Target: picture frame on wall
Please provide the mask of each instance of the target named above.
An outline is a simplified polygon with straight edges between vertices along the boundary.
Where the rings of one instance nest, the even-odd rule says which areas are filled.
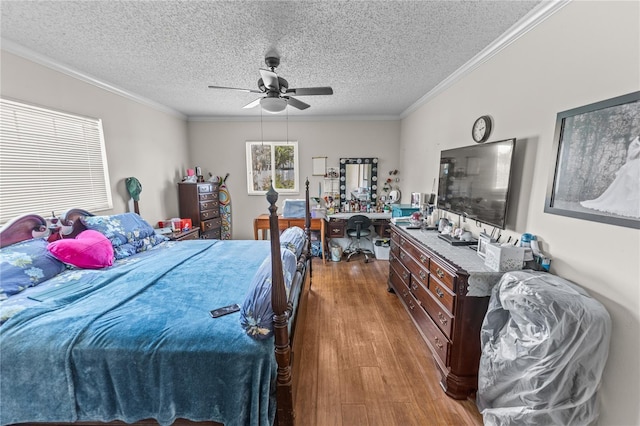
[[[639,91],[557,113],[553,150],[557,162],[550,172],[544,210],[548,213],[632,228],[640,229],[640,91]]]
[[[246,141],[246,148],[248,195],[265,195],[273,182],[274,190],[281,194],[288,194],[299,193],[299,183],[298,141]]]
[[[312,175],[315,176],[325,176],[326,174],[326,163],[327,157],[312,157]]]

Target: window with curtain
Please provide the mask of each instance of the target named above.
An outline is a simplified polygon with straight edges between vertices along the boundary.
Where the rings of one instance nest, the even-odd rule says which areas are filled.
[[[112,202],[102,124],[100,119],[79,116],[6,99],[0,99],[0,223],[4,223],[22,214],[33,213],[49,218],[53,211],[57,215],[71,208],[81,208],[95,212],[112,208]]]

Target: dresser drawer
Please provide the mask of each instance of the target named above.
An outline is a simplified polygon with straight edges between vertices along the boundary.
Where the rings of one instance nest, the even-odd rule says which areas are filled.
[[[207,232],[212,230],[221,228],[221,223],[222,219],[220,217],[211,220],[203,221],[201,224],[201,238],[204,238],[203,233]]]
[[[432,348],[432,353],[440,359],[442,365],[447,366],[448,364],[448,357],[450,346],[450,342],[449,341],[435,324],[421,305],[418,304],[411,294],[408,304],[410,313],[413,317]],[[416,303],[412,305],[413,301]]]
[[[217,200],[217,195],[216,197],[215,193],[202,193],[198,195],[198,197],[200,202],[207,201],[212,201]]]
[[[345,231],[346,223],[343,221],[330,221],[328,225],[328,229],[329,237],[332,238],[341,238],[345,236]]]
[[[396,271],[390,268],[390,272],[389,279],[392,286],[396,291],[397,294],[407,303],[407,298],[410,292],[408,287],[402,280]]]
[[[428,286],[428,282],[429,274],[428,270],[421,267],[419,263],[410,255],[406,251],[401,248],[399,252],[399,258],[401,261],[412,274],[412,281],[415,280],[419,281],[426,287]]]
[[[213,183],[198,183],[197,185],[198,189],[198,193],[209,193],[214,191],[214,187]]]
[[[207,221],[207,220],[219,217],[219,208],[215,208],[217,209],[202,211],[200,213],[200,219],[203,221]]]
[[[454,313],[455,299],[456,295],[446,286],[432,275],[431,275],[429,279],[429,290],[432,295],[447,309],[453,314]]]
[[[220,239],[221,237],[221,228],[217,228],[215,229],[201,233],[200,239]]]
[[[403,246],[404,249],[423,267],[428,271],[429,270],[430,260],[429,256],[424,252],[414,245],[411,241],[407,241]]]
[[[403,266],[393,254],[390,254],[389,262],[390,260],[390,266],[403,282],[408,289],[410,288],[410,280],[411,276],[409,271]]]
[[[432,276],[435,276],[440,282],[448,287],[452,292],[456,293],[456,285],[455,287],[456,280],[455,276],[450,272],[442,266],[435,261],[431,260],[430,269]]]
[[[400,237],[398,233],[395,230],[391,229],[390,234],[391,232],[391,236],[390,236],[392,243],[392,245],[393,247],[393,243],[395,243],[395,245],[399,245],[399,241]]]
[[[214,199],[206,201],[202,201],[199,203],[200,207],[200,211],[202,212],[210,210],[214,210],[219,212],[219,201],[217,200],[212,200]]]
[[[454,317],[449,310],[442,306],[438,300],[427,290],[421,287],[421,290],[417,297],[426,310],[429,315],[447,338],[451,339],[453,326]]]

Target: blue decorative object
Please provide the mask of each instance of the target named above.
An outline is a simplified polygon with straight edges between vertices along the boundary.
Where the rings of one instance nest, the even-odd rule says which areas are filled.
[[[13,295],[19,293],[29,287],[35,286],[61,273],[65,268],[64,263],[58,260],[47,251],[47,241],[41,238],[17,243],[0,249],[0,300],[4,300]]]
[[[125,213],[108,216],[88,216],[83,218],[83,222],[87,228],[100,232],[106,236],[111,242],[114,248],[115,259],[121,259],[152,248],[156,245],[167,240],[167,236],[157,235],[151,225],[135,213]]]
[[[167,242],[157,248],[118,261],[110,268],[94,270],[69,270],[60,275],[83,273],[82,281],[90,287],[79,287],[76,292],[52,297],[16,313],[0,327],[0,375],[3,390],[0,394],[0,424],[50,422],[93,421],[109,422],[117,419],[128,423],[153,417],[162,426],[172,425],[177,418],[214,421],[228,425],[272,425],[275,417],[275,381],[277,370],[273,339],[258,340],[248,337],[238,323],[239,313],[211,319],[210,310],[242,301],[257,270],[270,251],[269,241],[244,241],[194,240],[177,243]],[[25,292],[36,292],[39,288],[29,288]]]
[[[296,257],[299,257],[304,247],[304,245],[307,239],[305,232],[301,228],[296,226],[288,228],[281,234],[280,239],[280,246],[292,251]]]
[[[294,199],[288,199],[284,200],[282,217],[287,218],[304,218],[306,213],[306,201],[303,199],[298,200]]]
[[[248,335],[257,339],[264,339],[273,335],[273,318],[274,314],[271,301],[272,277],[272,273],[271,256],[267,256],[264,260],[253,278],[249,291],[241,308],[241,324]],[[293,277],[297,268],[297,258],[290,250],[281,250],[282,265],[286,290],[288,299]]]

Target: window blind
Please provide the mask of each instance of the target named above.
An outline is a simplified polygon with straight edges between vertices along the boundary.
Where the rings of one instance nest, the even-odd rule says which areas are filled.
[[[102,125],[101,120],[61,112],[0,98],[0,223],[4,223],[22,214],[33,213],[49,217],[53,211],[57,215],[71,208],[81,208],[91,211],[99,211],[113,208]]]

